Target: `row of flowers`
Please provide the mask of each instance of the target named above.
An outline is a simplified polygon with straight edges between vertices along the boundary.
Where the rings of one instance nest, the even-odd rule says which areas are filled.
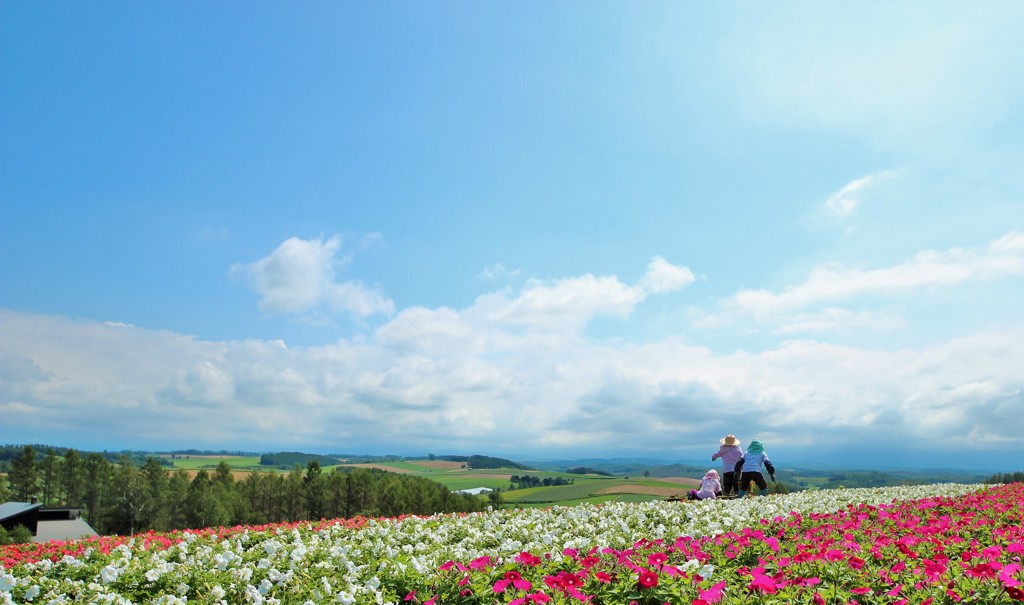
[[[35,553],[0,551],[0,603],[309,603],[438,605],[442,603],[594,603],[688,603],[694,605],[749,603],[1000,603],[1020,598],[1024,490],[1017,484],[982,491],[981,486],[947,484],[915,487],[820,491],[729,501],[627,503],[392,519],[338,521],[210,530],[71,543]]]

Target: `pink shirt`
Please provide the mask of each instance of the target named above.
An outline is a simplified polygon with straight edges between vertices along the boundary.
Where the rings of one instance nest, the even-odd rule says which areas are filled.
[[[714,498],[716,497],[717,492],[721,491],[721,486],[718,480],[706,477],[700,481],[700,488],[697,492],[697,497],[701,499]]]
[[[735,466],[739,459],[743,457],[744,451],[737,445],[722,445],[718,451],[712,455],[712,461],[722,457],[724,472],[733,472]]]

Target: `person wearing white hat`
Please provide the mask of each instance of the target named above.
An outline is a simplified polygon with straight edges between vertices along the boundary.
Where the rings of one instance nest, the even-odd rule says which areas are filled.
[[[723,462],[722,485],[722,495],[727,496],[735,493],[738,489],[738,478],[734,471],[736,463],[743,457],[743,451],[739,444],[741,443],[733,434],[729,434],[720,440],[721,448],[710,457],[713,462],[720,457]]]

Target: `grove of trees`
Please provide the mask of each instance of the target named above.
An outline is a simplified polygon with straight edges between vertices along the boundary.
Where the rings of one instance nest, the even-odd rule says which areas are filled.
[[[0,479],[0,500],[28,502],[35,498],[46,506],[82,507],[85,520],[100,534],[131,534],[147,530],[167,530],[241,524],[257,524],[318,519],[476,511],[484,509],[488,502],[480,497],[456,493],[430,479],[365,468],[337,468],[325,473],[317,460],[311,460],[304,468],[297,464],[287,473],[254,472],[237,479],[225,460],[212,470],[171,470],[151,456],[140,467],[128,453],[113,462],[98,452],[81,455],[75,449],[66,449],[61,457],[50,447],[44,454],[27,444],[7,463],[7,480]]]

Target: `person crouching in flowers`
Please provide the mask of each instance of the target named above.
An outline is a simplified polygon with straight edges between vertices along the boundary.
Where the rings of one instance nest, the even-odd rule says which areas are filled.
[[[734,470],[735,475],[739,477],[739,486],[738,497],[744,497],[748,491],[744,488],[749,486],[750,481],[754,481],[760,490],[759,495],[763,496],[768,494],[767,483],[760,471],[763,464],[773,482],[775,481],[774,468],[766,453],[760,440],[755,439],[750,442],[744,455],[736,464]]]
[[[690,490],[688,494],[688,499],[695,500],[714,498],[721,494],[721,484],[719,480],[719,476],[717,470],[710,469],[701,480],[699,489]]]

